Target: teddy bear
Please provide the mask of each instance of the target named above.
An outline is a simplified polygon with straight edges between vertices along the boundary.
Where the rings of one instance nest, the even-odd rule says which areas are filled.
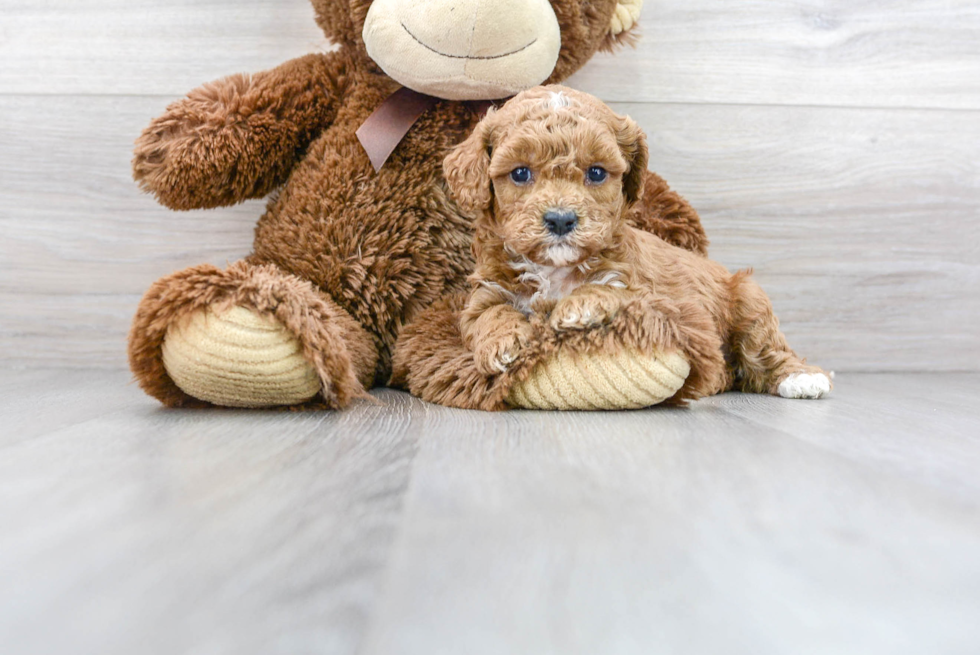
[[[611,50],[631,40],[642,0],[312,0],[317,22],[336,49],[304,56],[262,73],[235,75],[198,87],[153,120],[136,142],[133,172],[140,187],[172,210],[211,208],[269,196],[267,209],[257,223],[252,253],[225,268],[201,264],[155,281],[141,300],[129,336],[129,362],[141,388],[166,406],[293,407],[343,408],[375,385],[408,383],[391,377],[399,334],[408,329],[415,337],[439,328],[428,309],[464,290],[472,267],[473,220],[449,195],[441,166],[448,152],[467,137],[491,104],[538,84],[562,82],[600,50]],[[704,254],[708,243],[696,212],[657,175],[643,172],[644,197],[629,214],[631,223],[685,249]],[[419,373],[434,362],[410,347],[398,356],[404,370]],[[634,357],[652,367],[684,368],[675,352]],[[587,343],[579,354],[589,362]]]

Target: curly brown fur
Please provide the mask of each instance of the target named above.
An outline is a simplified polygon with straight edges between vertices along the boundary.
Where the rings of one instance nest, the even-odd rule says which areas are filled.
[[[370,0],[313,0],[318,22],[340,49],[330,53],[308,55],[261,74],[233,76],[204,86],[169,107],[165,114],[152,122],[137,142],[133,174],[141,186],[171,208],[181,210],[229,205],[276,191],[256,229],[253,253],[242,268],[263,267],[308,283],[309,287],[285,286],[280,299],[302,313],[316,298],[352,319],[370,336],[377,363],[372,379],[383,384],[391,370],[392,351],[400,330],[436,300],[466,288],[465,276],[472,271],[472,218],[448,196],[441,163],[447,153],[469,134],[481,116],[465,102],[441,101],[418,121],[377,175],[354,132],[399,86],[367,56],[361,35]],[[131,350],[137,353],[133,369],[144,388],[168,403],[187,400],[162,381],[158,347],[147,347],[165,334],[166,325],[189,306],[202,307],[223,297],[247,297],[246,281],[232,269],[225,279],[212,269],[193,286],[186,281],[201,272],[198,268],[159,281],[142,304],[131,334]],[[563,80],[587,62],[604,43],[616,0],[552,0],[562,31],[562,47],[550,81]],[[633,221],[683,246],[702,252],[707,242],[695,212],[665,190],[664,200],[639,210]],[[310,351],[311,360],[361,348],[358,339],[329,347],[327,354]],[[360,370],[331,372],[337,387],[356,377],[371,383]],[[305,342],[316,343],[315,328],[311,334],[297,334]],[[143,317],[157,316],[152,335]],[[352,394],[337,394],[336,405],[343,405]],[[359,331],[340,329],[341,338]],[[649,175],[643,184],[659,183]]]
[[[253,75],[235,75],[203,86],[168,107],[166,114],[152,121],[137,141],[133,165],[134,175],[143,190],[156,194],[161,202],[174,209],[213,208],[264,196],[284,182],[314,133],[335,119],[337,108],[329,100],[343,94],[343,77],[334,76],[337,67],[343,65],[339,52],[326,55],[310,55],[292,61],[276,69]]]
[[[649,171],[645,173],[643,190],[638,201],[627,210],[626,219],[629,224],[639,229],[656,235],[669,243],[704,256],[708,254],[709,241],[701,226],[699,216],[687,201],[677,193],[671,190],[665,180],[658,175]]]
[[[554,85],[521,93],[478,125],[472,136],[445,159],[446,174],[457,200],[479,215],[473,247],[477,267],[470,278],[473,288],[459,318],[462,343],[473,352],[477,372],[489,376],[504,373],[533,345],[532,317],[546,318],[553,333],[576,333],[612,323],[628,304],[638,304],[661,325],[676,326],[665,333],[696,335],[683,348],[694,370],[687,392],[691,396],[715,394],[735,384],[742,390],[777,394],[781,381],[796,373],[822,373],[821,369],[806,366],[787,346],[767,297],[744,271],[732,276],[723,266],[630,226],[627,216],[645,189],[641,172],[646,170],[647,152],[644,134],[631,119],[617,115],[592,96]],[[726,366],[724,352],[731,354],[731,368]]]

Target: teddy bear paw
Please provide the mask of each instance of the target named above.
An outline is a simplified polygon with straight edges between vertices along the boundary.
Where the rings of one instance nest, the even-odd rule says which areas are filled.
[[[679,352],[639,351],[627,348],[614,352],[575,352],[561,347],[557,352],[534,367],[526,378],[516,381],[510,390],[507,401],[510,406],[538,410],[607,410],[640,409],[659,404],[671,398],[681,390],[692,370],[685,356]]]
[[[275,319],[245,307],[235,306],[217,313],[208,307],[194,312],[168,329],[162,349],[163,362],[167,373],[178,387],[190,396],[219,406],[251,408],[292,405],[308,401],[319,394],[322,385],[316,370],[303,356],[301,343]]]

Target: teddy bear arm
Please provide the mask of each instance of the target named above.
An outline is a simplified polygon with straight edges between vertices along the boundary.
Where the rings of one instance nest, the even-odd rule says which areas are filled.
[[[656,235],[669,243],[702,255],[707,255],[709,241],[696,211],[681,195],[671,190],[665,180],[653,172],[647,171],[644,178],[643,192],[640,199],[630,211],[629,219],[638,228]]]
[[[144,190],[155,195],[161,203],[173,209],[184,210],[232,205],[250,198],[263,197],[283,183],[309,143],[335,118],[347,64],[338,53],[308,55],[288,62],[274,69],[253,75],[235,75],[204,85],[170,106],[164,114],[152,121],[137,141],[133,165],[134,177]]]

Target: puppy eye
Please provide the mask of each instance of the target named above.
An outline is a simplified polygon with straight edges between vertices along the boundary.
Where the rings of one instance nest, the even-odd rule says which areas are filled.
[[[591,166],[587,172],[587,179],[592,184],[602,184],[608,177],[608,173],[604,168],[597,166]]]
[[[528,184],[531,180],[532,176],[531,170],[527,167],[519,167],[510,172],[510,178],[515,184],[522,185]]]

